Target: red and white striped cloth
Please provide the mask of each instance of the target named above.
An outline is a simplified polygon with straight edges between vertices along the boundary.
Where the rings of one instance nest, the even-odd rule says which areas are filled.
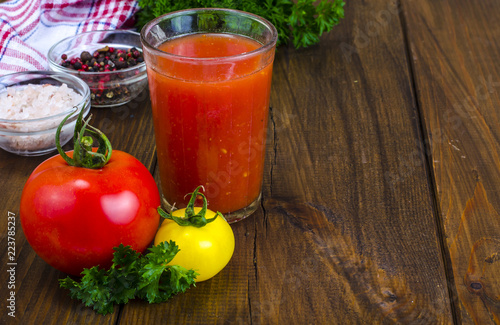
[[[11,0],[0,4],[0,76],[13,72],[31,70],[48,70],[49,68],[46,56],[50,47],[61,39],[91,30],[126,29],[133,27],[134,14],[140,9],[136,0]]]

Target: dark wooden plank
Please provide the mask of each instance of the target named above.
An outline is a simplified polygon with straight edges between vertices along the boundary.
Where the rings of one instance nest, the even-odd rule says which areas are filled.
[[[268,143],[263,205],[255,215],[233,226],[237,240],[236,251],[229,265],[217,276],[166,303],[146,307],[145,303],[135,301],[124,307],[119,321],[124,324],[160,323],[275,324],[322,324],[433,323],[448,324],[453,321],[438,233],[432,206],[431,189],[427,178],[419,131],[418,113],[415,108],[398,8],[390,7],[387,1],[359,1],[347,2],[345,20],[317,46],[304,50],[279,48],[274,71],[270,138]]]
[[[2,185],[0,189],[0,202],[2,202],[2,216],[0,220],[0,235],[0,259],[2,263],[0,299],[5,303],[10,296],[10,291],[15,292],[15,319],[7,315],[8,309],[3,308],[0,318],[0,323],[17,324],[72,324],[89,322],[93,324],[114,324],[118,320],[119,307],[113,315],[99,316],[90,309],[85,308],[76,301],[71,300],[66,290],[59,289],[58,279],[65,277],[64,274],[52,268],[36,255],[27,242],[23,234],[19,219],[19,204],[23,186],[33,169],[40,163],[52,155],[40,157],[22,157],[0,151],[0,170]],[[92,124],[101,128],[107,134],[115,149],[126,151],[134,155],[152,170],[154,166],[154,139],[148,93],[146,91],[139,95],[137,99],[126,105],[115,108],[103,109],[91,109],[93,120]],[[8,243],[7,228],[9,215],[15,215],[16,223],[15,245],[16,249],[16,265],[7,265],[8,258],[7,247]],[[13,290],[7,289],[10,281],[9,267],[14,267],[15,283]],[[138,137],[133,137],[130,132],[134,132]]]
[[[155,152],[154,129],[152,123],[151,105],[149,99],[149,91],[147,88],[135,99],[127,104],[111,108],[97,108],[91,113],[96,116],[92,123],[107,135],[112,143],[113,149],[124,151],[130,153],[140,161],[153,172],[156,161]]]
[[[250,298],[257,306],[268,301],[270,313],[255,314],[255,321],[269,319],[274,322],[296,319],[311,322],[316,319],[324,323],[377,323],[390,320],[402,323],[417,321],[424,323],[451,323],[452,319],[443,264],[422,153],[419,148],[418,116],[414,106],[402,32],[399,27],[398,8],[387,1],[348,1],[346,20],[314,56],[310,50],[289,53],[285,60],[278,62],[276,90],[279,96],[273,104],[282,120],[278,126],[289,125],[276,134],[274,145],[276,154],[272,168],[272,176],[266,197],[273,197],[264,206],[268,215],[264,222],[257,222],[257,294]],[[278,257],[273,254],[276,244],[272,239],[285,244]],[[407,182],[400,182],[395,172],[403,172]]]
[[[499,1],[489,0],[474,2],[462,0],[454,1],[426,1],[404,1],[404,13],[411,51],[411,58],[414,69],[419,105],[425,119],[427,151],[434,172],[441,220],[444,227],[446,242],[458,299],[458,316],[463,324],[500,324],[500,218],[498,214],[500,207],[500,127],[499,107],[500,103],[500,67],[497,62],[500,55],[500,23],[497,19],[500,15]]]

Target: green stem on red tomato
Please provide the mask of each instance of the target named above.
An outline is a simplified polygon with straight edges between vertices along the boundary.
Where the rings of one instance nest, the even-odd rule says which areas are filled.
[[[66,116],[60,124],[56,132],[56,144],[58,152],[67,163],[72,166],[96,169],[102,168],[110,159],[112,152],[112,147],[110,142],[106,136],[98,129],[88,124],[90,119],[84,120],[83,117],[83,113],[86,107],[84,105],[78,116],[75,126],[73,139],[74,147],[73,157],[69,157],[62,148],[60,142],[60,135],[62,128],[68,119],[68,118],[72,116],[73,112]],[[94,142],[93,137],[97,139],[99,146],[95,152],[91,149]],[[85,133],[91,134],[86,136]]]
[[[207,200],[204,194],[200,193],[199,191],[202,186],[200,185],[191,193],[191,197],[187,206],[185,209],[185,217],[177,217],[167,213],[160,207],[157,209],[159,214],[163,218],[175,221],[178,225],[183,226],[192,226],[200,228],[213,221],[218,217],[216,216],[222,216],[221,212],[217,212],[215,217],[208,219],[207,220],[205,216],[207,209]],[[203,200],[203,205],[200,211],[196,214],[194,210],[194,204],[199,194]]]

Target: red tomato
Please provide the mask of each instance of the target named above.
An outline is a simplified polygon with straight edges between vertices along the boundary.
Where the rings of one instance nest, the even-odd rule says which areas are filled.
[[[159,216],[156,209],[160,204],[160,195],[154,179],[146,167],[131,155],[121,151],[113,150],[109,162],[101,169],[92,169],[69,166],[60,155],[50,158],[39,165],[33,172],[26,183],[21,197],[20,220],[26,238],[36,253],[49,264],[58,270],[74,275],[79,275],[83,269],[97,265],[108,268],[111,264],[114,250],[121,243],[141,252],[145,250],[152,241],[159,225]],[[72,156],[72,150],[67,155]]]

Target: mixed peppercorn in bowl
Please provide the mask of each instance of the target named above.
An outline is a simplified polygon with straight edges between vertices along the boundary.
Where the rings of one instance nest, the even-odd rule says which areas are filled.
[[[91,92],[91,102],[93,107],[110,107],[125,104],[139,95],[147,85],[147,75],[141,47],[140,34],[132,31],[124,30],[105,30],[88,32],[64,39],[50,48],[48,55],[49,65],[52,70],[77,76],[87,83]]]

